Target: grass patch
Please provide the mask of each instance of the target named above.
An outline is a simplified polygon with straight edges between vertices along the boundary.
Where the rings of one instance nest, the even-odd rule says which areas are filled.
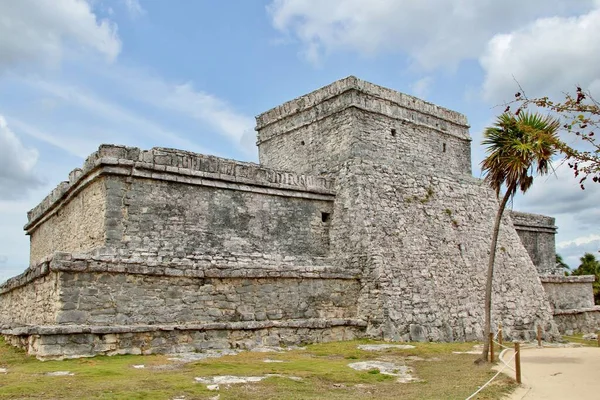
[[[598,342],[597,340],[589,339],[585,339],[583,338],[584,334],[580,333],[575,333],[577,334],[570,335],[566,335],[562,336],[563,340],[574,343],[583,344],[581,345],[593,347],[598,347]]]
[[[184,364],[171,362],[165,355],[141,356],[120,356],[41,362],[6,344],[0,338],[0,367],[9,369],[7,375],[0,374],[0,399],[169,399],[184,395],[186,400],[212,398],[216,393],[206,389],[206,385],[195,383],[194,378],[220,375],[261,376],[268,374],[280,374],[257,383],[229,385],[221,385],[220,399],[382,399],[465,399],[494,374],[489,365],[474,366],[475,355],[451,353],[472,349],[473,343],[415,343],[416,349],[389,349],[378,352],[360,351],[356,345],[376,342],[366,340],[308,345],[305,350],[295,350],[278,353],[260,353],[244,352],[238,355]],[[415,383],[396,383],[396,377],[383,374],[378,370],[356,371],[348,367],[349,362],[377,360],[411,366],[420,382]],[[515,387],[514,381],[502,376],[481,394],[477,399],[499,399]],[[71,371],[75,376],[49,376],[45,374],[54,371]],[[264,363],[265,359],[284,361],[280,363]],[[145,369],[133,369],[136,364],[146,365]],[[291,380],[288,376],[298,377],[302,380]]]

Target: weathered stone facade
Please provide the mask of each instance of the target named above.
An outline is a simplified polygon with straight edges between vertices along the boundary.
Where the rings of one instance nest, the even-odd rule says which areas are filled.
[[[189,351],[211,347],[249,347],[266,344],[312,342],[369,336],[389,340],[470,340],[482,337],[485,270],[493,220],[498,204],[493,191],[471,176],[470,139],[465,116],[408,96],[350,77],[278,107],[257,117],[260,165],[163,148],[145,151],[130,147],[104,145],[30,213],[26,230],[31,236],[31,265],[26,273],[0,286],[0,328],[9,341],[42,358],[105,354]],[[496,268],[493,319],[503,324],[507,338],[530,338],[540,325],[550,338],[557,334],[548,300],[534,266],[513,225],[510,215],[506,215],[501,228]]]
[[[595,280],[595,276],[569,276],[547,275],[540,277],[543,286],[549,298],[550,304],[553,310],[554,318],[558,328],[561,333],[571,334],[574,332],[581,332],[586,333],[600,331],[600,306],[594,305],[593,284]]]
[[[537,268],[540,275],[563,275],[564,271],[556,266],[556,258],[555,237],[557,228],[555,225],[555,219],[548,216],[512,211],[511,216],[515,228],[534,264]]]
[[[564,276],[565,271],[556,264],[555,245],[555,236],[556,232],[555,219],[547,216],[512,211],[511,216],[515,229],[538,271],[542,285],[549,299],[550,305],[553,311],[554,320],[560,333],[567,334],[578,332],[588,333],[600,330],[600,306],[594,306],[593,285],[595,276]]]
[[[600,331],[600,306],[595,306],[588,309],[566,310],[556,310],[554,314],[554,319],[558,329],[562,334],[571,335],[575,333],[592,333]]]
[[[594,300],[592,284],[596,278],[592,275],[588,276],[541,276],[541,281],[548,296],[551,306],[553,310],[565,310],[588,309],[594,307]]]

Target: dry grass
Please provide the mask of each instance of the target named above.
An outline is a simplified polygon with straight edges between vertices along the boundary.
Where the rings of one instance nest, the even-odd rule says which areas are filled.
[[[575,333],[577,334],[569,335],[564,335],[562,339],[568,342],[581,344],[585,346],[594,347],[598,347],[598,341],[596,340],[585,339],[583,338],[584,334],[580,333]]]
[[[211,399],[217,393],[194,381],[194,377],[223,375],[254,376],[269,374],[280,374],[284,377],[270,377],[258,383],[220,386],[220,400],[237,399],[465,399],[494,374],[489,365],[475,366],[476,355],[456,354],[451,352],[471,350],[473,343],[417,343],[415,349],[408,350],[390,349],[380,352],[369,352],[356,349],[358,344],[375,342],[357,341],[310,345],[304,350],[294,350],[278,353],[260,353],[244,352],[238,355],[183,364],[168,361],[165,355],[143,356],[120,356],[41,362],[0,341],[0,368],[7,368],[8,374],[0,374],[0,399],[172,399],[176,397],[187,399]],[[397,383],[395,377],[384,375],[375,371],[356,371],[348,367],[348,363],[378,359],[411,366],[421,381],[416,383]],[[515,387],[514,382],[502,375],[477,398],[482,399],[499,399]],[[49,376],[44,374],[54,371],[71,371],[75,376]],[[285,361],[281,363],[264,363],[265,359]],[[145,364],[145,369],[133,369],[135,364]],[[301,377],[300,381],[290,380],[287,376]]]

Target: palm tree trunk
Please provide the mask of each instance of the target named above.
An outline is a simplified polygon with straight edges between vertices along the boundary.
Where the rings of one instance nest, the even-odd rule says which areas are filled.
[[[498,210],[494,226],[489,257],[487,276],[485,298],[485,317],[483,343],[483,350],[479,361],[487,361],[489,349],[489,334],[491,331],[491,316],[492,294],[493,272],[494,265],[499,231],[503,213],[507,203],[513,192],[514,194],[514,188],[508,188],[503,198]]]

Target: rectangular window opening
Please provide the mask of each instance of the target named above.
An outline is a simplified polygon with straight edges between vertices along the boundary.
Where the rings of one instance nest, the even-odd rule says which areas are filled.
[[[324,222],[325,223],[330,221],[331,215],[330,213],[325,212],[321,212],[322,222]]]

